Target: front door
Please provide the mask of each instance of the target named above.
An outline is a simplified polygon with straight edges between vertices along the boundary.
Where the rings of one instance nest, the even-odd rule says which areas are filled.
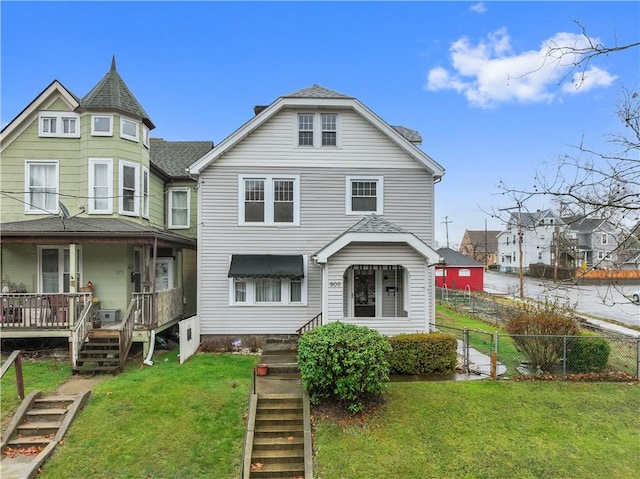
[[[353,285],[354,317],[376,317],[376,270],[372,269],[354,269],[353,274]]]

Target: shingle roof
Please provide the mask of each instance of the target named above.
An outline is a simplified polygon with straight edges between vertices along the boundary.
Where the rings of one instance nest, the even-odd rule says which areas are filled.
[[[417,144],[422,144],[423,139],[418,131],[401,126],[392,126],[392,128],[402,135],[405,138],[411,142]]]
[[[32,220],[4,223],[0,224],[3,240],[9,237],[32,236],[50,237],[55,236],[67,236],[75,238],[84,237],[98,237],[106,240],[110,238],[122,238],[126,240],[131,240],[137,237],[157,237],[163,240],[180,244],[195,244],[195,239],[153,226],[140,224],[118,218],[95,218],[77,217],[65,218],[55,215]]]
[[[497,230],[466,230],[467,235],[470,242],[479,251],[485,251],[485,238],[487,243],[486,247],[486,251],[493,252],[497,251],[498,247],[498,241],[497,237],[501,231]]]
[[[185,169],[200,158],[214,147],[213,141],[168,141],[158,138],[150,138],[150,161],[167,175],[176,178],[184,178],[188,177]]]
[[[565,217],[561,219],[568,225],[571,230],[578,232],[589,233],[594,231],[600,227],[603,224],[604,220],[600,219],[587,218],[579,216],[574,216],[570,217]]]
[[[151,129],[155,127],[149,116],[137,100],[118,73],[116,69],[115,55],[112,60],[111,69],[90,92],[81,99],[81,109],[88,110],[116,110],[131,115],[140,119]]]
[[[407,233],[407,231],[382,217],[374,214],[372,214],[363,218],[347,230],[347,232],[395,233]]]
[[[439,248],[437,251],[439,255],[443,257],[446,266],[467,267],[484,267],[484,265],[477,261],[450,248]]]
[[[339,98],[352,99],[353,97],[345,95],[341,93],[328,89],[316,84],[311,85],[313,86],[308,87],[286,95],[283,95],[283,97],[310,98]]]

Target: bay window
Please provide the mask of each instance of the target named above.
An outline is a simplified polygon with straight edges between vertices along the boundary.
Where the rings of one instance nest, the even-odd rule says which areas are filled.
[[[119,213],[124,215],[137,216],[139,211],[139,165],[135,163],[120,161],[119,168]]]

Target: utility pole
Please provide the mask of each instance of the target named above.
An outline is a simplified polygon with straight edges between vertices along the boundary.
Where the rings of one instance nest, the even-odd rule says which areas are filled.
[[[445,220],[441,222],[444,224],[445,224],[446,236],[446,240],[447,248],[449,248],[449,241],[448,228],[448,224],[452,223],[453,222],[448,220],[448,216],[445,216]]]
[[[524,234],[523,229],[522,218],[521,214],[522,202],[519,201],[515,207],[505,208],[500,209],[500,211],[507,211],[512,210],[518,208],[518,242],[519,264],[519,285],[520,289],[519,293],[520,299],[524,299],[523,274],[523,236]]]

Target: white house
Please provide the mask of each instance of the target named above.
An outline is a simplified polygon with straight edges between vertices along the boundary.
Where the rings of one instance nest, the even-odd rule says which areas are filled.
[[[428,330],[434,321],[434,265],[440,258],[432,247],[434,234],[434,186],[444,174],[444,169],[417,146],[422,141],[417,131],[391,126],[355,98],[315,85],[277,99],[267,107],[255,107],[256,115],[190,167],[190,174],[199,179],[199,227],[198,250],[199,278],[199,313],[202,335],[292,334],[319,314],[323,323],[339,320],[373,327],[387,335]]]

